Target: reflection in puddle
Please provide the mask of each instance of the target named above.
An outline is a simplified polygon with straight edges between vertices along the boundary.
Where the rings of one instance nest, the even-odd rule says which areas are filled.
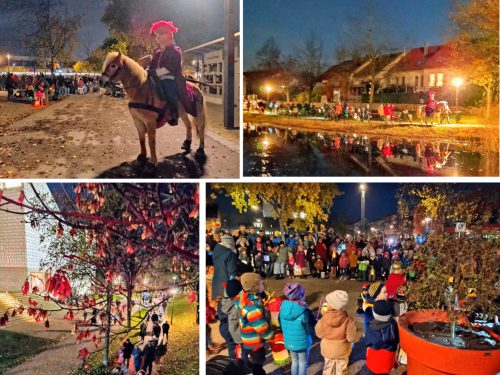
[[[375,176],[389,175],[398,176],[485,176],[498,175],[498,153],[483,152],[479,139],[462,143],[442,140],[431,141],[427,140],[414,140],[383,136],[369,136],[353,133],[317,132],[244,124],[244,176],[358,176],[362,175]]]

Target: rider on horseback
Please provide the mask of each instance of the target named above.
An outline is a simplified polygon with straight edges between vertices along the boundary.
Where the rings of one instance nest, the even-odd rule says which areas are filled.
[[[180,94],[184,97],[179,91],[186,87],[186,83],[182,71],[182,49],[175,44],[174,35],[178,30],[174,25],[172,21],[166,21],[162,20],[157,22],[152,25],[149,31],[150,35],[154,33],[156,41],[160,48],[153,55],[149,68],[149,73],[156,77],[159,82],[160,86],[159,94],[168,104],[172,114],[172,118],[168,123],[173,126],[178,125],[179,109],[178,103]]]
[[[435,93],[434,91],[430,91],[428,94],[428,96],[429,98],[425,108],[427,118],[428,117],[432,117],[436,111],[437,109],[437,101],[433,98],[435,97]]]

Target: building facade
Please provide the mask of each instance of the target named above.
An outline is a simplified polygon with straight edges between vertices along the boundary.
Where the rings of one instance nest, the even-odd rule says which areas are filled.
[[[0,290],[15,291],[19,291],[26,278],[28,278],[31,286],[42,286],[42,282],[46,280],[49,271],[40,271],[40,262],[46,253],[46,249],[43,243],[40,243],[40,235],[38,231],[32,227],[30,222],[26,222],[24,215],[9,213],[0,210]],[[29,200],[34,197],[34,193],[29,185],[15,184],[4,185],[3,194],[5,196],[17,200],[21,189],[24,189],[26,199]],[[37,184],[37,191],[43,195],[51,196],[51,192],[46,184]]]

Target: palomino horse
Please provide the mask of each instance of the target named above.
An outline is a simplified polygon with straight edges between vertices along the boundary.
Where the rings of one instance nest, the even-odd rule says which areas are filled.
[[[145,141],[147,133],[151,157],[150,160],[153,166],[157,164],[156,145],[156,128],[163,125],[164,121],[159,122],[164,104],[159,97],[152,81],[148,77],[148,73],[140,64],[128,57],[118,52],[111,52],[107,56],[103,65],[103,72],[99,81],[101,87],[111,80],[121,81],[129,99],[129,110],[138,132],[141,151],[137,159],[140,163],[147,161],[147,154]],[[189,83],[195,92],[196,110],[197,116],[193,117],[197,134],[200,139],[199,147],[196,152],[195,158],[205,160],[204,143],[204,136],[206,120],[205,104],[202,92],[196,85]],[[186,139],[181,147],[187,151],[190,151],[192,136],[192,122],[180,102],[179,104],[179,115],[186,127]]]
[[[431,117],[431,126],[434,122],[434,119],[437,118],[437,122],[441,125],[445,118],[450,125],[450,120],[449,116],[451,112],[447,101],[438,101],[437,106],[435,111]],[[422,105],[417,108],[417,112],[416,114],[419,119],[421,124],[423,123],[427,124],[426,105]]]

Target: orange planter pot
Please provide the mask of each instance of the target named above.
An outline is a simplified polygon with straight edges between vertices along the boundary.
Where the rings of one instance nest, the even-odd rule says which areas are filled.
[[[429,322],[427,321],[449,322],[448,314],[444,311],[438,310],[426,310],[422,311],[410,311],[400,317],[398,322],[401,346],[408,356],[408,362],[407,371],[408,375],[433,375],[444,374],[448,375],[452,374],[461,375],[493,375],[500,371],[500,350],[472,350],[452,348],[432,343],[421,338],[411,331],[408,327],[416,323]]]

